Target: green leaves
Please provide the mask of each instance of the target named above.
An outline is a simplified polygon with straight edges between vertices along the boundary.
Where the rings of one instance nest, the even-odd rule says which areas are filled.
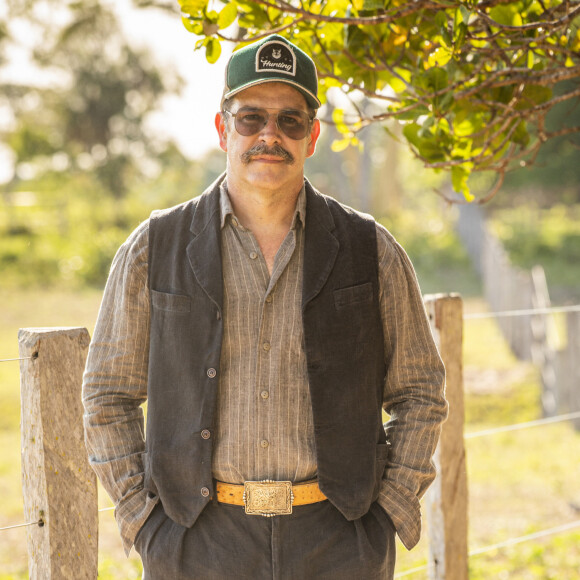
[[[227,4],[219,14],[217,22],[219,29],[223,29],[227,28],[234,23],[238,15],[238,10],[236,2],[231,2]]]
[[[235,0],[224,5],[204,0],[179,0],[186,29],[199,37],[198,48],[205,48],[207,59],[214,63],[220,53],[225,29],[237,24],[244,35],[242,44],[273,30],[291,39],[313,56],[319,72],[320,96],[324,103],[329,88],[367,97],[378,96],[384,110],[375,120],[394,118],[404,123],[403,134],[414,153],[429,167],[448,170],[455,189],[469,199],[468,179],[475,170],[503,171],[546,138],[545,117],[556,101],[552,88],[560,80],[580,77],[580,42],[579,19],[567,18],[572,5],[556,0],[497,0],[484,4],[473,1],[441,0],[434,4],[428,0],[416,0],[412,3],[380,0],[301,0],[299,4],[270,0],[267,5],[248,0]],[[359,119],[352,123],[336,110],[332,118],[342,136],[333,146],[336,150],[358,142],[357,133],[362,125]],[[363,119],[365,125],[373,119]]]
[[[229,27],[235,22],[238,17],[238,4],[233,0],[226,4],[225,6],[219,13],[214,10],[208,10],[209,4],[209,0],[179,0],[181,12],[188,16],[182,16],[182,22],[187,31],[203,38],[196,42],[195,49],[197,50],[205,47],[206,60],[212,64],[218,61],[221,54],[221,46],[219,38],[216,37],[220,31]]]
[[[456,165],[451,168],[451,179],[454,192],[461,193],[468,202],[472,202],[475,198],[470,192],[468,185],[468,180],[473,168],[473,163],[467,163],[460,165]]]

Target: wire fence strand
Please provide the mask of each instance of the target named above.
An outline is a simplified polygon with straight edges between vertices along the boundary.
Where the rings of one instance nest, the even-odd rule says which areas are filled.
[[[26,360],[31,360],[37,358],[37,355],[33,355],[29,357],[12,358],[0,359],[0,363],[7,362],[17,361]]]
[[[11,525],[10,526],[0,527],[0,532],[2,531],[31,526],[36,525],[43,526],[45,522],[42,518],[37,521],[33,522],[23,523]],[[98,512],[114,511],[115,507],[113,506],[111,507],[102,508],[98,509]]]
[[[509,539],[498,543],[475,549],[469,551],[468,556],[470,557],[477,556],[500,549],[539,539],[569,531],[580,527],[580,519],[574,521],[541,531]],[[400,578],[433,568],[435,564],[427,564],[400,572],[394,575],[395,579]]]
[[[493,545],[488,546],[472,550],[469,552],[469,556],[475,556],[499,549],[523,543],[529,541],[542,538],[572,530],[576,528],[580,528],[580,519],[538,532],[506,540]]]
[[[516,431],[534,427],[563,422],[580,418],[580,411],[570,413],[527,422],[497,427],[470,433],[464,433],[464,439],[471,439],[505,432]]]
[[[0,531],[4,531],[13,529],[18,528],[26,527],[30,526],[37,525],[42,527],[44,525],[44,521],[40,518],[38,521],[26,523],[17,524],[0,528]]]
[[[571,306],[553,307],[543,308],[527,309],[481,313],[464,314],[463,319],[468,320],[492,318],[510,317],[549,314],[575,312],[580,312],[580,305],[575,305]]]

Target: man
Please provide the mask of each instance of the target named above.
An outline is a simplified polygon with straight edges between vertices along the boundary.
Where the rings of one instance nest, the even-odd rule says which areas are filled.
[[[303,176],[304,160],[313,154],[319,133],[316,68],[309,56],[276,34],[235,52],[227,65],[223,105],[215,120],[220,145],[227,155],[227,171],[202,196],[165,211],[156,212],[131,235],[113,262],[87,363],[84,385],[86,439],[92,465],[116,504],[116,517],[127,553],[134,544],[142,558],[145,579],[392,579],[395,560],[395,532],[410,549],[421,535],[419,499],[435,476],[431,460],[447,409],[443,395],[444,370],[431,336],[415,275],[408,258],[386,230],[372,220],[318,193]],[[148,399],[146,444],[140,405]],[[381,413],[383,406],[392,417],[384,430]]]

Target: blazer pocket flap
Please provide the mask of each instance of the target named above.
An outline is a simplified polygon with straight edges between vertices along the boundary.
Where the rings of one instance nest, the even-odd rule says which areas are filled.
[[[333,293],[335,306],[338,310],[348,306],[353,305],[372,302],[373,296],[372,282],[368,282],[363,284],[346,288],[335,290]]]
[[[190,304],[190,297],[185,295],[171,294],[152,290],[151,293],[153,307],[164,311],[181,312],[190,312],[191,307]]]

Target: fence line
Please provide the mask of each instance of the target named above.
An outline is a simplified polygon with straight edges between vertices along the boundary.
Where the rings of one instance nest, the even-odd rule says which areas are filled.
[[[98,512],[113,511],[114,507],[98,508],[96,482],[88,464],[86,453],[79,444],[82,439],[82,411],[78,394],[90,337],[85,329],[22,329],[19,334],[21,360],[37,359],[40,348],[42,356],[38,362],[21,363],[22,436],[24,519],[32,523],[26,524],[29,547],[29,569],[31,578],[50,577],[44,570],[54,566],[67,566],[75,576],[83,568],[83,577],[96,579],[98,554]],[[434,459],[437,464],[439,475],[430,489],[426,502],[430,554],[427,566],[399,573],[397,578],[428,568],[431,580],[467,580],[469,556],[564,531],[580,524],[575,522],[526,536],[510,539],[490,547],[468,551],[467,516],[468,511],[465,449],[464,440],[494,433],[553,423],[580,417],[580,405],[559,416],[467,434],[464,428],[462,357],[461,349],[463,324],[462,303],[458,295],[437,295],[424,298],[435,338],[448,372],[447,382],[451,413],[445,424]],[[80,477],[69,468],[71,464],[79,468]],[[574,353],[580,352],[578,345],[574,341]],[[60,385],[57,393],[53,388],[55,381]],[[68,548],[76,542],[77,548],[73,552]],[[42,532],[36,527],[42,522],[44,526]]]
[[[580,347],[580,306],[552,308],[546,276],[543,268],[539,264],[528,270],[514,266],[502,243],[493,233],[486,222],[485,216],[480,207],[464,205],[460,207],[461,216],[457,223],[458,232],[482,279],[484,295],[493,313],[481,316],[467,315],[466,319],[495,317],[505,339],[515,356],[521,360],[532,361],[540,370],[542,389],[541,403],[544,416],[552,416],[580,409],[580,392],[576,387],[580,379],[580,369],[577,365],[577,354]],[[567,341],[566,347],[562,348],[553,340],[556,335],[553,318],[548,315],[558,312],[566,313]],[[580,431],[580,421],[576,421],[575,428]]]
[[[580,312],[580,305],[574,305],[572,306],[538,308],[513,310],[484,313],[465,314],[463,318],[466,320],[479,319],[508,317],[523,316],[558,313]]]
[[[44,524],[44,520],[42,518],[34,522],[24,523],[8,526],[0,528],[0,531],[3,531],[12,529],[25,527],[30,526],[37,525],[41,528]]]
[[[37,358],[37,355],[31,355],[33,356],[26,357],[12,358],[4,359],[0,359],[0,363],[7,362],[15,361],[30,360]]]
[[[547,418],[521,423],[498,427],[471,433],[464,433],[464,439],[471,439],[499,433],[521,430],[528,428],[562,422],[580,418],[580,411]]]
[[[515,545],[528,541],[541,538],[571,530],[571,529],[580,528],[580,520],[576,520],[556,527],[511,539],[492,545],[470,551],[469,555],[474,556],[498,549]]]
[[[506,432],[516,431],[534,427],[569,421],[580,417],[580,411],[572,413],[526,422],[503,426],[475,432],[468,433],[464,433],[464,439],[472,439],[495,434]],[[19,524],[0,528],[1,531],[38,524],[39,525],[44,523],[42,519],[37,520],[39,521]],[[111,507],[99,508],[98,512],[114,511],[116,507],[112,506]]]
[[[520,544],[529,541],[554,535],[580,527],[580,519],[574,521],[541,531],[510,539],[491,545],[469,551],[469,557],[481,555],[495,550]],[[428,570],[435,567],[433,564],[427,564],[400,572],[394,575],[395,579],[411,575],[418,572]]]
[[[40,527],[44,526],[45,521],[41,518],[34,522],[23,523],[11,525],[10,526],[0,527],[0,531],[10,530],[13,529],[36,525]],[[101,512],[112,511],[116,509],[113,505],[113,507],[101,508],[96,511]]]

